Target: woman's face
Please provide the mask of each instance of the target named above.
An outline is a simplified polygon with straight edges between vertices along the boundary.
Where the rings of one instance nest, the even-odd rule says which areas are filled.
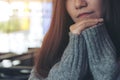
[[[101,11],[102,7],[101,3],[102,5],[102,0],[66,0],[66,8],[68,12],[68,13],[71,17],[74,22],[78,22],[83,19],[88,18],[98,18],[102,17],[102,9]]]

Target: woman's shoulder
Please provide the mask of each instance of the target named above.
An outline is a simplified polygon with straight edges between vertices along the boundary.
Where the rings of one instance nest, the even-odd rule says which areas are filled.
[[[35,68],[34,67],[31,71],[31,73],[28,80],[46,80],[41,76],[37,77],[36,74]],[[54,71],[57,70],[58,66],[59,66],[59,62],[57,62],[52,68],[50,71],[52,72],[54,69]]]

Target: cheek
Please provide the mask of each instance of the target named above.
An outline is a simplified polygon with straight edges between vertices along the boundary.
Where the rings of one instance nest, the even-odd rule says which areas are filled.
[[[75,14],[74,6],[72,2],[67,2],[66,5],[66,9],[68,13],[72,19],[74,18]]]
[[[102,5],[101,0],[97,0],[99,1],[93,2],[94,4],[95,5],[91,4],[91,7],[95,12],[96,17],[102,17]]]
[[[71,4],[68,0],[66,3],[66,9],[69,14],[71,13],[71,5],[70,7]]]
[[[102,17],[102,10],[101,6],[100,6],[96,7],[95,11],[96,9],[96,14],[98,17]]]
[[[99,1],[95,4],[97,4],[96,7],[96,11],[100,17],[101,15],[102,17],[102,0],[97,0]]]
[[[66,5],[66,9],[68,13],[71,17],[73,16],[75,11],[74,10],[74,6],[73,1],[67,0]]]

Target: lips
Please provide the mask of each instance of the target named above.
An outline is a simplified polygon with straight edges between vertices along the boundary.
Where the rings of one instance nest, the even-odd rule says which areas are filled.
[[[94,12],[83,12],[85,13],[81,13],[77,15],[77,19],[78,18],[85,16],[86,16],[93,13]]]

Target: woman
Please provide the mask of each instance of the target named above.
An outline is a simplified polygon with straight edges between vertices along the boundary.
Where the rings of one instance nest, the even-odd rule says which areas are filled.
[[[118,76],[118,66],[117,62],[120,50],[119,51],[120,43],[120,36],[119,38],[120,30],[120,22],[119,24],[120,18],[120,13],[119,4],[117,0],[53,0],[53,12],[51,24],[50,28],[43,41],[42,47],[41,48],[38,54],[36,55],[35,66],[31,73],[29,80],[117,80]]]

